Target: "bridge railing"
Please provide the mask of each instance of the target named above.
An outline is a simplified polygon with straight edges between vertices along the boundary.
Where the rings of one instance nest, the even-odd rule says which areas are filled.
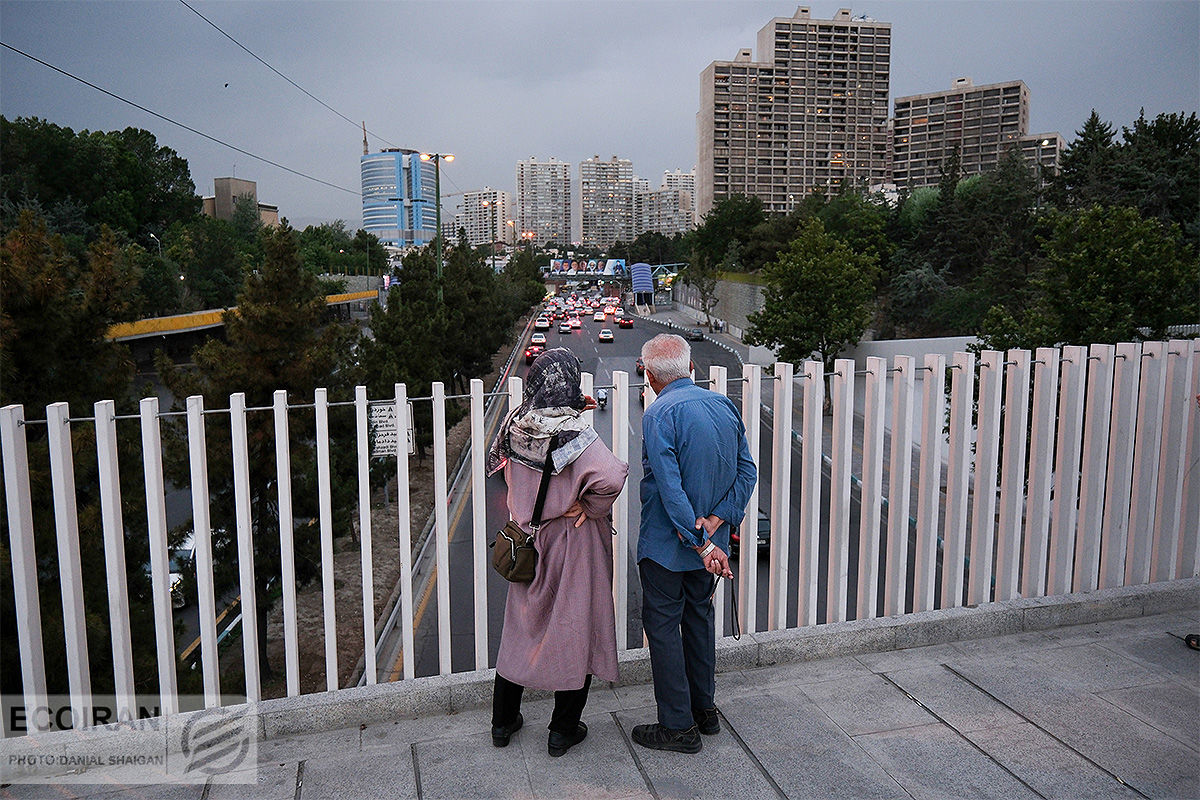
[[[821,363],[745,365],[739,378],[713,366],[707,381],[711,389],[739,398],[753,456],[770,454],[770,479],[759,483],[748,503],[738,570],[738,610],[742,630],[778,629],[1025,597],[1048,596],[1200,575],[1200,339],[868,360],[862,373],[844,359],[826,376]],[[211,415],[227,417],[232,456],[245,695],[252,702],[262,697],[259,654],[266,632],[257,629],[254,535],[278,537],[287,695],[300,694],[290,424],[305,414],[314,430],[326,689],[338,691],[338,632],[335,621],[330,413],[353,413],[364,641],[377,644],[373,536],[398,536],[400,545],[395,616],[401,634],[401,681],[415,679],[410,457],[402,446],[395,458],[396,516],[384,530],[373,530],[370,472],[372,407],[390,407],[398,421],[409,419],[407,388],[396,384],[393,397],[370,399],[360,386],[352,402],[331,403],[324,388],[309,402],[290,404],[285,392],[275,392],[272,405],[249,409],[243,394],[230,395],[228,408],[206,409],[202,397],[188,397],[185,412],[161,412],[156,397],[141,400],[139,415],[117,418],[112,401],[96,402],[92,417],[73,417],[64,402],[46,407],[44,420],[27,420],[20,405],[0,408],[0,434],[21,682],[26,707],[44,706],[47,690],[44,631],[62,631],[72,708],[90,705],[92,678],[86,617],[106,610],[85,607],[80,535],[102,536],[115,702],[131,715],[136,703],[124,542],[127,535],[119,479],[118,421],[123,435],[140,439],[154,605],[158,705],[166,715],[179,709],[161,430],[168,413],[185,422],[198,590],[200,661],[205,706],[221,704],[207,446]],[[483,496],[488,400],[481,381],[472,381],[469,396],[449,398],[440,382],[432,387],[433,556],[438,576],[450,575],[446,403],[459,400],[469,404],[470,448],[467,485],[472,499]],[[489,667],[488,583],[498,581],[486,564],[491,531],[484,503],[471,501],[474,670]],[[272,415],[275,527],[253,521],[251,496],[248,422],[254,415]],[[630,481],[615,504],[614,599],[622,648],[642,638],[629,628]],[[46,440],[57,552],[36,552],[28,432]],[[639,388],[623,370],[612,373],[610,417],[613,452],[630,459],[630,410]],[[452,640],[449,580],[436,581],[438,672],[450,673]],[[98,486],[75,485],[74,426],[94,434]],[[85,489],[102,507],[95,528],[81,528],[76,494]],[[760,551],[754,532],[759,507],[769,508],[770,546]],[[376,647],[363,648],[366,683],[376,683]],[[719,635],[726,636],[726,593],[716,594]],[[521,401],[520,378],[506,384],[509,409]],[[42,621],[43,608],[61,608],[61,620]],[[861,416],[855,412],[856,383],[863,383]],[[61,601],[42,604],[46,588],[61,595]],[[765,586],[759,583],[759,561],[766,561]],[[595,388],[592,375],[584,374],[585,392]]]

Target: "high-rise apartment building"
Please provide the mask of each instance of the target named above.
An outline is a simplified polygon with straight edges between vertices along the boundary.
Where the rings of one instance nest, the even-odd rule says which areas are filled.
[[[581,239],[582,245],[606,248],[619,241],[628,243],[635,237],[634,194],[634,178],[632,161],[614,156],[603,161],[598,155],[579,164]]]
[[[686,192],[688,196],[687,204],[691,206],[693,215],[691,222],[691,227],[697,225],[699,220],[696,216],[696,167],[687,173],[679,169],[671,171],[664,171],[662,184],[662,188]]]
[[[1038,188],[1041,189],[1052,176],[1058,173],[1061,155],[1065,147],[1065,143],[1061,135],[1055,131],[1051,133],[1033,134],[1021,138],[1020,144],[1026,163],[1033,169]]]
[[[642,223],[640,232],[652,232],[670,236],[679,233],[684,233],[693,228],[694,212],[691,193],[680,189],[662,188],[639,195],[642,212]]]
[[[519,238],[542,245],[553,242],[566,246],[571,240],[572,225],[570,165],[553,158],[543,162],[531,157],[516,164],[516,220]]]
[[[494,242],[514,243],[515,239],[514,231],[516,222],[513,216],[512,194],[506,192],[489,188],[463,193],[459,212],[455,214],[454,237],[461,230],[465,230],[471,246],[476,247]]]
[[[937,185],[944,166],[957,148],[960,158],[960,171],[963,176],[978,174],[995,168],[1004,152],[1011,146],[1020,147],[1028,132],[1030,105],[1030,90],[1021,80],[976,86],[970,78],[957,78],[949,90],[896,98],[893,125],[893,180],[899,189],[908,190]],[[1045,134],[1037,140],[1058,139],[1057,134]]]
[[[758,61],[753,61],[751,49],[741,50],[733,61],[714,61],[701,74],[701,102],[697,116],[699,159],[696,172],[697,214],[702,217],[717,201],[738,193],[759,197],[769,212],[788,211],[805,195],[817,189],[835,189],[843,180],[865,186],[886,181],[887,168],[891,25],[840,9],[832,20],[812,20],[809,7],[801,6],[792,18],[773,18],[757,34]]]
[[[434,161],[421,161],[417,151],[405,149],[386,149],[379,153],[362,155],[360,160],[363,218],[363,229],[373,234],[384,244],[400,248],[418,247],[433,242],[436,233],[435,166]]]

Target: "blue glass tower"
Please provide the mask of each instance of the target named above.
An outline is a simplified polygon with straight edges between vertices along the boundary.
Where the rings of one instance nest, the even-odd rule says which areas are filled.
[[[417,151],[405,149],[387,149],[381,152],[363,155],[360,160],[362,199],[363,229],[375,235],[382,243],[401,248],[426,245],[433,241],[436,232],[435,183],[435,165],[431,162],[422,162]]]

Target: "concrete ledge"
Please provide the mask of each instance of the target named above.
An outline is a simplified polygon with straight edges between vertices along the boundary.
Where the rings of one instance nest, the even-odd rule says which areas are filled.
[[[732,672],[784,663],[879,652],[1180,611],[1194,615],[1200,611],[1200,577],[1173,581],[1047,598],[1019,599],[891,617],[833,623],[797,629],[744,634],[738,641],[726,636],[717,645],[717,671]],[[490,704],[495,671],[489,669],[277,699],[226,707],[229,713],[249,715],[263,740],[484,707]],[[118,725],[74,731],[61,731],[0,740],[0,753],[7,755],[71,752],[103,753],[127,736],[155,735]],[[619,653],[620,686],[642,684],[652,681],[647,647]],[[164,719],[159,733],[173,739],[194,715],[207,712],[184,712]],[[530,691],[527,696],[532,699],[552,694]]]

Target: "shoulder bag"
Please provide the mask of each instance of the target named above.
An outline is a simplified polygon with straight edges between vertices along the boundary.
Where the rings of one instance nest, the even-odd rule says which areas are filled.
[[[536,534],[541,525],[541,518],[553,466],[552,454],[558,443],[558,434],[553,434],[549,444],[531,520],[532,533],[527,532],[511,519],[497,533],[493,542],[489,545],[492,549],[492,564],[495,570],[510,583],[529,583],[533,580],[536,570],[537,554],[534,543]]]

